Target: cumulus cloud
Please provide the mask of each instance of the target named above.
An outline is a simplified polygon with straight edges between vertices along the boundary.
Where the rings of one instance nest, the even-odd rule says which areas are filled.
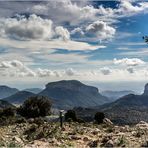
[[[133,58],[129,59],[130,58],[116,59],[116,57],[113,61],[115,65],[116,64],[128,66],[136,66],[145,64],[146,63],[142,60],[137,58]]]
[[[73,35],[75,35],[79,37],[83,36],[84,34],[83,30],[79,27],[75,28],[71,31],[72,36]]]
[[[59,26],[55,28],[56,35],[60,37],[61,39],[65,41],[70,40],[70,35],[69,31],[65,28],[61,27],[63,26]]]
[[[121,2],[117,11],[118,12],[122,15],[127,15],[127,16],[136,14],[143,11],[144,12],[148,12],[148,2],[141,2],[136,4],[138,5],[134,5],[133,2],[134,1],[128,1],[125,0],[121,1]]]
[[[102,21],[96,21],[94,22],[88,26],[86,28],[86,32],[91,35],[97,35],[97,36],[100,40],[105,39],[107,39],[112,38],[116,31],[116,29],[110,26],[106,23]]]
[[[128,67],[127,70],[129,73],[134,73],[135,69],[132,67]]]
[[[107,75],[111,74],[112,70],[111,69],[107,67],[102,67],[104,68],[100,68],[100,72],[105,75]]]
[[[72,76],[76,74],[76,71],[71,68],[65,70],[65,74],[69,76]]]
[[[4,36],[7,36],[11,38],[22,39],[50,39],[52,36],[52,21],[48,19],[43,19],[40,17],[34,14],[32,14],[27,18],[24,16],[18,16],[18,18],[11,18],[1,19],[0,22],[0,32],[3,33]]]
[[[11,61],[4,61],[0,62],[0,69],[3,69],[5,73],[5,75],[12,76],[32,76],[30,77],[34,76],[32,77],[36,76],[36,73],[31,70],[31,69],[27,67],[21,62],[17,60],[13,60]]]

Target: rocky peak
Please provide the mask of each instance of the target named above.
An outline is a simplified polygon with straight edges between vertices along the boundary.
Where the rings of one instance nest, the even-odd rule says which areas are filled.
[[[148,95],[148,82],[145,86],[143,95]]]

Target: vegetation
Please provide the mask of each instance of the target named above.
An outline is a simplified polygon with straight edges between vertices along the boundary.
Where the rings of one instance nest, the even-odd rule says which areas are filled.
[[[148,36],[143,36],[144,41],[148,44]]]
[[[43,117],[49,115],[51,110],[51,102],[47,97],[41,96],[35,96],[28,98],[18,110],[18,113],[22,116],[28,118]]]
[[[103,112],[97,112],[95,115],[94,120],[95,118],[95,120],[98,124],[103,123],[103,118],[104,120],[105,116]]]
[[[11,117],[15,116],[16,110],[14,108],[8,107],[9,108],[1,109],[0,112],[0,117]]]
[[[77,121],[77,119],[76,112],[73,110],[68,110],[65,114],[65,121]]]

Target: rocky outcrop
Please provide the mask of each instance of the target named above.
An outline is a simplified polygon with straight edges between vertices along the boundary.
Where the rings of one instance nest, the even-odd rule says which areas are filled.
[[[148,96],[148,82],[145,86],[143,95],[144,95]]]

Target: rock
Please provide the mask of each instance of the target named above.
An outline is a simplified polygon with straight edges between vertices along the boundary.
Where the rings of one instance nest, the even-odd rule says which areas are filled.
[[[135,126],[141,129],[148,129],[148,123],[143,121],[141,121]]]
[[[75,135],[71,135],[71,139],[76,140],[80,140],[82,138],[80,137]]]
[[[96,148],[98,145],[98,141],[96,140],[94,141],[92,141],[88,143],[88,146],[91,148]]]
[[[113,125],[113,124],[110,119],[106,118],[103,119],[103,123],[104,123],[108,125]]]
[[[83,140],[84,141],[86,142],[90,140],[89,139],[88,137],[84,137]]]
[[[100,130],[96,128],[97,129],[95,129],[91,132],[93,135],[97,135],[100,131]]]
[[[20,144],[23,144],[23,141],[21,140],[22,139],[16,136],[15,136],[11,139],[14,141],[15,141]]]
[[[112,140],[110,140],[103,146],[106,147],[114,147],[114,144]]]

